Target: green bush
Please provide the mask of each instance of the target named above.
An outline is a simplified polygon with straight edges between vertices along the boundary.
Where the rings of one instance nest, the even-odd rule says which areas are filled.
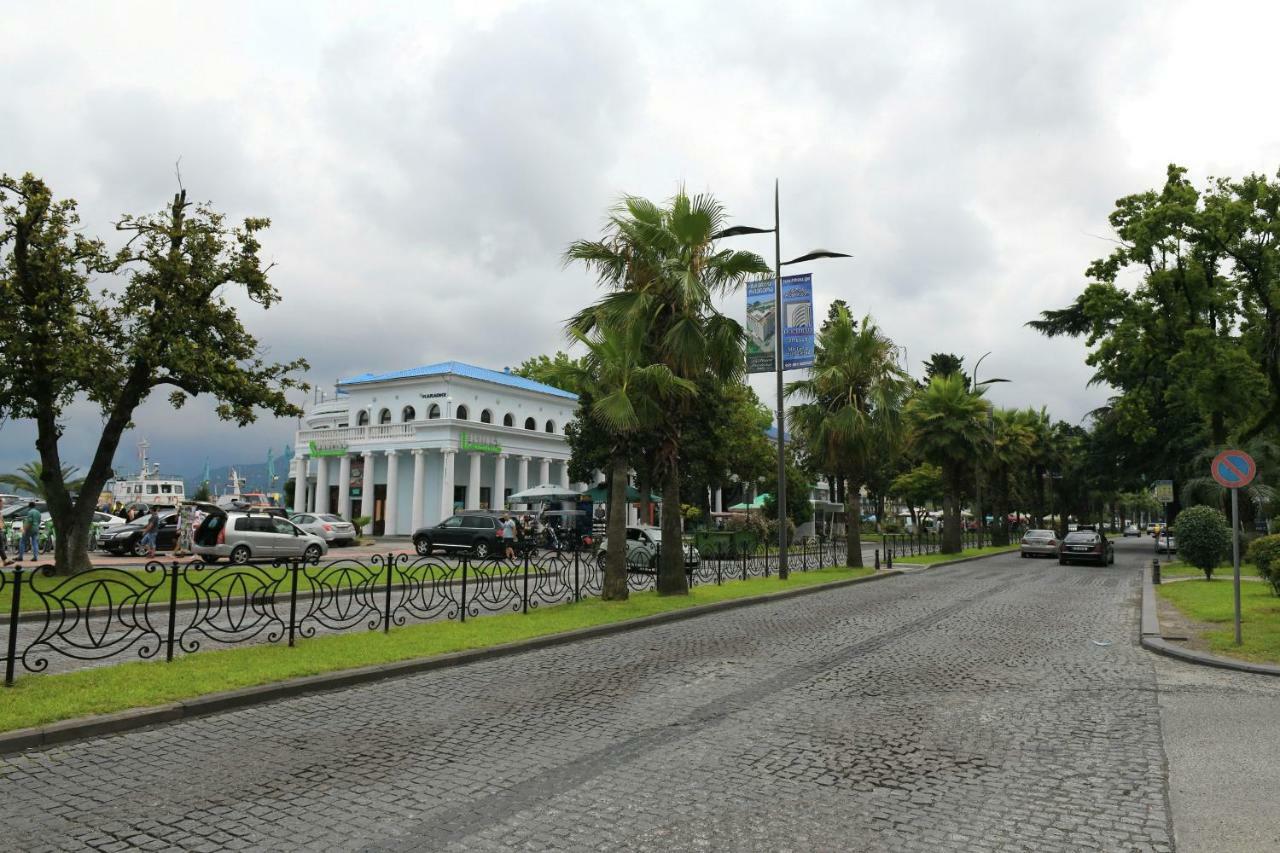
[[[1177,550],[1180,558],[1203,571],[1207,580],[1211,580],[1214,571],[1221,563],[1231,548],[1231,535],[1230,526],[1223,514],[1216,509],[1206,506],[1195,506],[1184,510],[1178,515],[1173,527]]]
[[[1275,594],[1280,595],[1280,535],[1269,535],[1256,538],[1250,543],[1247,553],[1247,561],[1254,564],[1258,567],[1259,573],[1271,586]]]
[[[359,516],[351,520],[356,530],[358,535],[363,534],[365,529],[373,519],[368,516]]]

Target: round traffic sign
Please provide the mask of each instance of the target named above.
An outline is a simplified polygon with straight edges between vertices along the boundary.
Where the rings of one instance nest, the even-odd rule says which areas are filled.
[[[1227,450],[1218,454],[1214,459],[1211,465],[1211,473],[1214,479],[1222,486],[1228,488],[1240,488],[1249,484],[1254,478],[1256,474],[1256,464],[1249,454],[1238,450]]]

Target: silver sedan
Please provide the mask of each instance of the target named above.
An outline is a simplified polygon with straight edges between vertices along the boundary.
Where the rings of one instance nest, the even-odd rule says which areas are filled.
[[[1020,552],[1023,559],[1035,556],[1058,557],[1058,540],[1053,530],[1028,530],[1023,536],[1020,543]]]
[[[353,524],[334,514],[314,514],[302,513],[291,516],[290,521],[307,532],[321,537],[327,544],[346,545],[353,544],[356,540],[356,530]]]

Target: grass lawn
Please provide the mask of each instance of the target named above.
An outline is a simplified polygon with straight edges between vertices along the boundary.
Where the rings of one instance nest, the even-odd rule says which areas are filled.
[[[513,613],[472,619],[466,622],[445,621],[394,628],[388,633],[361,631],[302,640],[292,649],[282,644],[203,652],[175,659],[174,663],[140,661],[55,675],[27,674],[9,688],[0,688],[0,732],[56,721],[155,705],[201,695],[333,671],[418,658],[495,645],[706,604],[873,574],[873,569],[829,568],[806,572],[794,572],[786,583],[770,577],[693,587],[688,596],[659,597],[655,592],[633,593],[627,602],[605,602],[595,599],[533,610],[527,615]]]
[[[1162,577],[1194,577],[1203,578],[1203,573],[1200,569],[1177,560],[1167,564],[1163,562],[1162,554],[1161,567]],[[1214,580],[1221,579],[1231,580],[1233,576],[1233,568],[1229,563],[1214,570]],[[1257,566],[1241,562],[1241,576],[1259,577]]]
[[[170,593],[170,580],[167,567],[165,575],[131,568],[113,568],[95,569],[69,577],[37,575],[34,588],[80,606],[113,604],[118,606],[122,600],[137,596],[150,601],[152,607],[166,608]],[[265,564],[233,567],[223,561],[201,571],[179,574],[177,600],[189,600],[198,597],[188,578],[194,580],[210,593],[235,596],[271,591],[271,583],[281,582],[276,592],[288,594],[290,589],[289,569]],[[385,568],[366,563],[366,568],[360,568],[354,560],[344,560],[331,567],[327,564],[302,568],[298,577],[298,590],[304,592],[324,583],[342,589],[358,586],[364,577],[374,577],[379,584],[385,583]],[[20,611],[43,610],[45,606],[40,596],[31,595],[27,584],[30,574],[28,569],[24,574],[24,589],[19,604]],[[473,565],[469,570],[470,577],[508,572],[523,572],[523,566],[487,563],[478,571]],[[435,563],[413,570],[412,577],[445,576],[449,570]],[[0,590],[0,615],[10,613],[13,589],[10,584]],[[341,576],[344,565],[354,571],[350,576]],[[157,587],[155,592],[148,591],[147,587]],[[531,564],[531,574],[538,569]],[[455,577],[461,578],[460,567]]]
[[[1275,596],[1268,584],[1252,582],[1241,584],[1242,632],[1243,644],[1237,648],[1234,643],[1234,620],[1233,584],[1228,576],[1211,582],[1191,581],[1155,587],[1158,594],[1175,606],[1191,620],[1223,626],[1206,632],[1203,636],[1214,652],[1257,662],[1280,663],[1280,597]]]
[[[899,563],[915,565],[929,565],[958,559],[1004,553],[1017,550],[1019,546],[1015,544],[1005,546],[989,546],[978,549],[972,548],[953,554],[945,554],[937,553],[919,556],[905,556],[895,557],[895,563]]]

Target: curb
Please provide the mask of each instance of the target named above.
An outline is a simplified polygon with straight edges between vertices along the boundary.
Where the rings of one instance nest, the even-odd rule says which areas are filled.
[[[494,646],[332,672],[204,695],[161,705],[63,721],[0,733],[0,755],[86,738],[127,731],[153,725],[236,709],[320,691],[337,689],[395,677],[448,668],[635,630],[743,607],[768,603],[902,575],[896,570],[745,598],[716,602],[619,622],[605,624]]]
[[[902,562],[901,565],[909,567],[918,568],[923,571],[969,562],[1015,553],[1015,549],[1011,548],[1006,551],[977,555],[928,564],[915,564],[908,562]]]
[[[1143,570],[1143,578],[1140,645],[1152,652],[1194,664],[1261,675],[1280,676],[1280,666],[1238,660],[1180,647],[1163,639],[1159,622],[1151,568],[1148,563]]]

